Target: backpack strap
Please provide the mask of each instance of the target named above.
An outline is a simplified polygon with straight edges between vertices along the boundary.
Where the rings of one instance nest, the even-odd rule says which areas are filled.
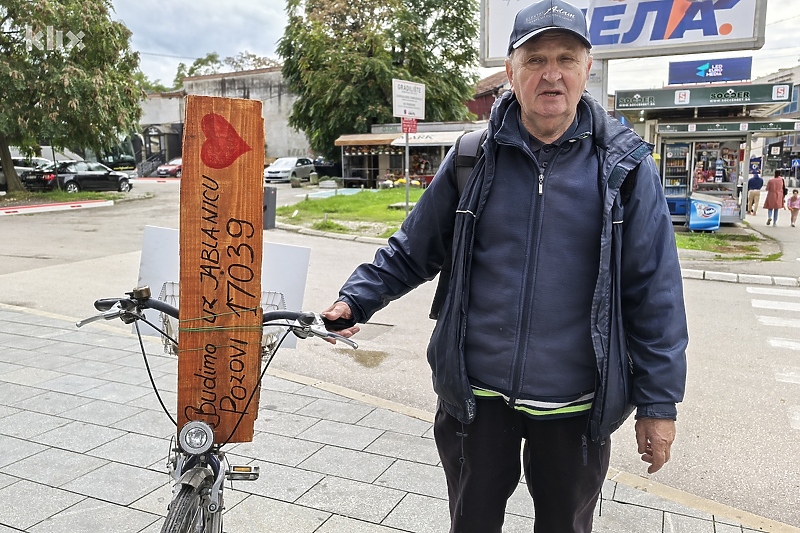
[[[641,162],[650,152],[650,146],[645,144],[636,149],[630,156],[636,161],[636,165],[632,170],[628,171],[618,166],[613,170],[608,182],[608,187],[614,189],[619,189],[620,200],[621,205],[625,205],[630,198],[635,185],[639,166]]]
[[[456,156],[455,161],[457,186],[460,197],[464,190],[468,179],[480,156],[480,150],[488,134],[488,128],[463,133],[457,140],[455,144],[455,148]]]
[[[454,147],[455,153],[455,166],[459,199],[463,193],[469,178],[480,157],[483,144],[488,134],[488,128],[463,133],[457,140]],[[447,250],[443,263],[431,308],[429,316],[433,319],[437,319],[440,308],[449,288],[450,274],[452,267],[452,250]]]

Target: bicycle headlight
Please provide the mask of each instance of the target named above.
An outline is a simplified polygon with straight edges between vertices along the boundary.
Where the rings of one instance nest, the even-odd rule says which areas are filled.
[[[187,453],[193,455],[199,455],[205,453],[212,447],[214,440],[213,430],[209,425],[201,421],[191,421],[183,426],[179,434],[179,444],[182,450]]]

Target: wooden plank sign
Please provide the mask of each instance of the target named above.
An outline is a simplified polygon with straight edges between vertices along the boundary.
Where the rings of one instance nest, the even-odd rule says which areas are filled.
[[[180,307],[178,382],[178,428],[190,420],[203,420],[214,429],[216,443],[251,441],[258,408],[258,392],[256,388],[260,370],[262,325],[260,304],[263,237],[263,209],[264,129],[260,101],[189,95],[186,99],[186,116],[182,156],[183,162],[180,195]]]

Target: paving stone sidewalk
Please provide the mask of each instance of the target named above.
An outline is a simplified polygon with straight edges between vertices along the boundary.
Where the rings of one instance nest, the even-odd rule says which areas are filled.
[[[0,533],[19,531],[40,533],[158,532],[171,494],[165,463],[173,428],[153,395],[136,338],[117,329],[91,325],[78,331],[71,319],[0,305],[0,448],[0,498],[7,512],[0,514]],[[356,393],[335,393],[302,376],[266,375],[254,441],[228,447],[231,463],[259,464],[262,476],[256,482],[238,482],[226,493],[225,531],[233,532],[333,533],[443,532],[448,529],[447,492],[432,437],[430,415],[412,416],[413,411]],[[606,483],[595,523],[595,532],[653,532],[730,533],[748,531],[800,531],[731,509],[721,514],[665,499],[621,481],[626,474],[613,471]],[[145,340],[150,364],[167,406],[176,403],[176,358],[165,354],[156,339]],[[523,484],[509,501],[505,532],[532,532],[533,510]]]

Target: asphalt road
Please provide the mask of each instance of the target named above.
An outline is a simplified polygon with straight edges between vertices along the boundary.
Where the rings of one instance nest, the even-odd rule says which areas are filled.
[[[686,401],[679,407],[678,435],[671,462],[651,480],[791,525],[800,526],[800,319],[800,288],[763,293],[763,288],[687,279],[685,289],[690,328],[689,377]],[[130,201],[106,208],[0,217],[4,245],[0,254],[0,302],[80,318],[93,314],[92,301],[97,298],[120,294],[136,285],[144,225],[178,228],[178,186],[174,183],[137,182],[133,193],[153,192],[152,199]],[[318,342],[303,342],[296,350],[280,352],[273,364],[277,368],[313,377],[431,412],[436,408],[424,351],[433,324],[426,316],[435,286],[429,283],[380,311],[358,336],[362,347],[356,352]],[[305,309],[322,310],[335,299],[338,288],[356,264],[372,259],[376,245],[298,235],[278,230],[265,232],[265,240],[311,247],[312,251],[304,303]],[[632,419],[614,435],[613,467],[646,476],[644,464],[637,458]],[[301,200],[303,192],[278,184],[278,206]]]

